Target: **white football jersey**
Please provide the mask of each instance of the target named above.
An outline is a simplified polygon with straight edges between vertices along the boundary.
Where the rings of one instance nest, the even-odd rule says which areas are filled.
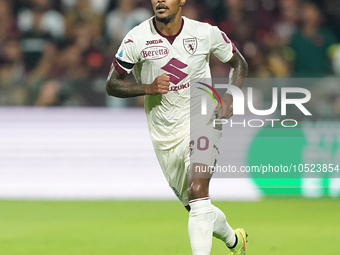
[[[209,56],[212,52],[220,61],[225,62],[229,61],[236,49],[227,36],[216,27],[209,24],[196,21],[183,17],[181,30],[175,36],[164,36],[156,27],[154,17],[138,25],[126,35],[115,57],[113,64],[116,70],[121,73],[128,73],[132,72],[137,82],[144,84],[149,84],[153,82],[155,78],[165,73],[170,76],[170,88],[168,94],[156,95],[147,95],[145,98],[145,108],[150,135],[154,146],[157,149],[165,150],[174,147],[190,134],[190,80],[197,78],[210,78]]]

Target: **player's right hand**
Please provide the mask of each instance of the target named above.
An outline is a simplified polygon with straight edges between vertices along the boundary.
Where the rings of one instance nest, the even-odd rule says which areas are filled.
[[[170,82],[170,78],[167,74],[163,74],[159,76],[150,84],[146,85],[145,89],[146,93],[146,95],[150,95],[165,94],[169,91]]]

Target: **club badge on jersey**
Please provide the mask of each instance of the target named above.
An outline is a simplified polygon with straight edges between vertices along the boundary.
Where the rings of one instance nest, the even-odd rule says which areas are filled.
[[[196,52],[198,43],[197,42],[197,38],[185,38],[187,39],[183,39],[183,44],[185,49],[188,53],[192,55]]]

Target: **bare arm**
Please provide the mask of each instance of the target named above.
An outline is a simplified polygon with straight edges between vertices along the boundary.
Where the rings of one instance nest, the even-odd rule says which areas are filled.
[[[119,71],[113,70],[113,71],[111,75],[108,79],[106,83],[106,90],[108,94],[108,95],[123,98],[134,97],[144,95],[146,94],[146,85],[143,84],[133,83],[129,81],[124,81],[124,80],[127,75],[128,74],[121,74],[117,72]]]
[[[248,74],[248,65],[246,61],[242,55],[240,54],[238,50],[234,53],[234,54],[232,58],[227,62],[232,69],[231,68],[230,75],[230,84],[232,84],[240,88],[241,88],[244,82],[244,81]]]
[[[244,58],[239,52],[238,50],[234,53],[233,57],[226,63],[231,67],[230,76],[230,84],[234,85],[240,88],[241,88],[248,74],[248,65]],[[219,105],[216,107],[215,111],[220,111],[218,110],[222,109],[220,118],[219,119],[225,118],[229,119],[233,114],[233,109],[232,107],[233,99],[232,95],[228,94],[225,94],[222,99],[222,105],[223,106]]]
[[[106,90],[108,95],[116,97],[124,98],[140,96],[145,95],[149,95],[164,94],[168,92],[170,84],[170,77],[165,74],[157,77],[151,84],[147,84],[135,83],[128,81],[123,81],[127,75],[118,73],[118,71],[114,70],[113,71],[108,79],[106,83]]]

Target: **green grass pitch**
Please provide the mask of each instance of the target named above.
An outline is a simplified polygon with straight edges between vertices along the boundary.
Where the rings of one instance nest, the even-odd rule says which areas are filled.
[[[0,255],[7,255],[171,255],[187,255],[191,254],[187,232],[187,213],[178,202],[174,201],[0,201]],[[271,198],[255,202],[213,202],[225,212],[230,223],[234,228],[243,226],[249,234],[248,255],[254,255],[272,254],[277,255],[299,255],[340,254],[340,201],[328,199],[275,199]],[[214,239],[211,255],[218,255],[228,254],[226,247],[218,240]]]

